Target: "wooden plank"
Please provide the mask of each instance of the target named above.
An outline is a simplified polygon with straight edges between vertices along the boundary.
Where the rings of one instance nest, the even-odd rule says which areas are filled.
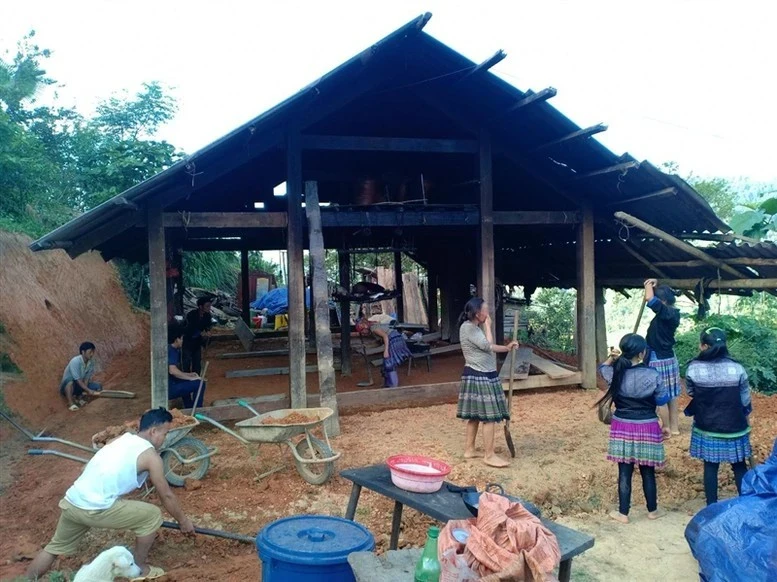
[[[530,366],[533,359],[533,353],[531,348],[522,348],[517,349],[515,358],[514,377],[515,380],[523,380],[529,377]],[[507,357],[504,361],[499,374],[500,378],[509,379],[511,357]]]
[[[607,343],[607,333],[605,311],[605,292],[603,286],[597,285],[595,289],[596,347],[596,351],[597,361],[601,362],[605,360],[609,351]]]
[[[537,152],[576,140],[585,139],[607,130],[608,126],[602,122],[591,127],[580,129],[548,142],[542,144],[534,148],[531,153]]]
[[[352,210],[344,211],[331,207],[322,210],[322,224],[324,228],[341,227],[398,227],[427,226],[474,226],[478,224],[479,216],[477,209],[471,208],[439,210],[391,209],[382,209],[378,211],[363,210]]]
[[[591,206],[586,206],[583,211],[583,221],[579,228],[577,245],[578,257],[577,271],[578,275],[577,297],[578,323],[577,335],[578,341],[578,354],[582,376],[582,386],[587,389],[595,389],[597,364],[596,357],[595,300],[595,260],[594,221],[593,212]]]
[[[530,90],[525,93],[525,97],[521,99],[505,111],[504,114],[508,114],[526,107],[532,104],[543,102],[557,95],[557,90],[551,86],[547,88],[543,89],[536,93]]]
[[[287,356],[289,353],[289,349],[278,349],[276,350],[252,351],[232,353],[226,353],[216,356],[216,359],[241,359],[267,357]]]
[[[346,151],[376,151],[450,153],[454,154],[465,153],[476,153],[478,144],[474,140],[458,139],[399,138],[394,137],[351,136],[329,135],[302,135],[301,140],[302,149]]]
[[[483,129],[480,134],[479,145],[479,165],[480,199],[479,207],[480,211],[478,293],[486,302],[492,321],[490,333],[495,334],[495,327],[493,321],[495,317],[496,303],[494,245],[493,198],[493,176],[491,135]]]
[[[605,207],[612,207],[657,197],[670,196],[675,196],[678,190],[674,187],[668,187],[663,189],[642,195],[621,200],[612,203],[608,203]]]
[[[496,225],[540,225],[563,224],[576,224],[581,222],[581,213],[576,210],[570,210],[566,211],[493,211],[493,223]]]
[[[731,289],[758,289],[762,290],[773,289],[777,289],[777,278],[766,278],[764,279],[721,279],[719,282],[716,278],[705,282],[705,287],[724,290]],[[632,288],[637,289],[643,287],[644,279],[628,278],[614,278],[600,278],[599,283],[604,286],[614,288]],[[665,284],[677,289],[683,289],[692,290],[700,283],[698,278],[690,279],[661,279],[660,283]]]
[[[238,397],[222,399],[213,401],[212,406],[216,407],[237,405],[237,400],[242,400],[258,409],[256,405],[264,404],[276,406],[272,409],[284,408],[276,405],[290,402],[289,401],[288,394],[273,394],[255,397],[248,397],[242,398]]]
[[[148,249],[149,263],[151,327],[150,331],[151,385],[151,408],[168,407],[168,346],[167,339],[168,323],[166,282],[166,254],[165,231],[162,220],[162,207],[158,200],[152,198],[148,203],[147,216]]]
[[[609,173],[620,172],[624,172],[633,168],[639,168],[641,162],[635,161],[629,161],[587,172],[578,175],[574,177],[579,180],[597,176]]]
[[[777,259],[771,258],[727,258],[722,260],[729,265],[754,266],[777,266]],[[655,267],[693,268],[704,267],[709,263],[699,260],[689,260],[687,261],[659,261],[652,263]]]
[[[668,278],[667,274],[633,248],[634,243],[629,241],[623,241],[618,237],[613,238],[618,242],[620,246],[641,263],[650,271],[663,279]],[[695,300],[693,296],[687,291],[683,294],[695,303]]]
[[[451,345],[433,348],[431,348],[427,354],[423,354],[424,356],[428,354],[432,356],[446,354],[448,353],[461,352],[461,346],[458,344]],[[384,359],[376,359],[371,361],[372,364],[377,367],[382,365]],[[368,353],[369,356],[369,350]]]
[[[336,412],[325,422],[327,431],[333,436],[338,436],[340,432],[332,340],[330,324],[329,299],[325,261],[325,251],[321,220],[317,183],[309,180],[305,185],[306,211],[309,228],[309,254],[312,283],[312,302],[311,309],[315,314],[315,331],[319,380],[319,389],[322,406],[330,408]]]
[[[567,386],[580,385],[582,382],[582,372],[574,372],[566,377],[554,379],[544,374],[540,375],[531,375],[527,378],[514,383],[514,390],[546,388],[562,386]],[[509,381],[503,379],[503,388],[507,392]]]
[[[506,58],[507,54],[500,48],[496,53],[467,72],[454,83],[459,84],[472,79],[481,75]]]
[[[169,212],[164,214],[164,223],[166,228],[210,228],[214,229],[229,228],[286,228],[288,225],[287,212],[270,212],[257,211],[253,212],[199,212],[185,213]]]
[[[235,323],[235,331],[238,338],[244,348],[247,352],[251,349],[255,336],[242,319],[238,319]]]
[[[352,376],[351,331],[351,303],[347,299],[340,302],[341,308],[341,355],[342,363],[341,376]],[[351,287],[351,257],[348,252],[338,251],[339,282],[341,286],[350,291]],[[343,246],[347,246],[347,241],[343,240]]]
[[[393,272],[394,276],[394,288],[398,291],[399,295],[396,300],[396,311],[397,319],[400,323],[405,321],[404,314],[404,296],[403,298],[404,283],[402,275],[402,254],[396,251],[393,255],[393,262],[394,268]]]
[[[306,407],[305,346],[305,280],[303,260],[303,247],[302,178],[301,153],[298,128],[292,128],[287,135],[287,191],[288,233],[287,259],[288,263],[289,329],[290,398],[293,409]]]
[[[565,368],[559,366],[551,361],[547,360],[536,354],[532,354],[529,363],[535,368],[554,380],[558,379],[567,378],[576,373]]]
[[[241,310],[242,311],[241,316],[246,325],[250,326],[250,306],[251,300],[249,286],[249,269],[248,250],[242,248],[240,252],[241,254],[241,297],[242,301]]]
[[[232,370],[225,372],[225,378],[231,378],[251,377],[262,376],[285,375],[290,375],[290,367],[275,367],[271,368],[266,368],[239,370]],[[316,365],[308,365],[304,367],[304,373],[315,373],[319,371],[319,367]],[[333,369],[339,369],[339,365],[333,365]]]

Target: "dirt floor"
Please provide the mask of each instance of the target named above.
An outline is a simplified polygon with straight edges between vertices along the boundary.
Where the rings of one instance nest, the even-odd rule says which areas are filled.
[[[519,453],[509,469],[491,469],[478,460],[462,459],[464,428],[451,404],[348,415],[341,419],[342,435],[333,440],[334,449],[343,453],[338,470],[381,462],[394,453],[430,454],[453,465],[450,482],[482,488],[488,482],[501,482],[507,491],[539,504],[545,516],[596,535],[596,546],[575,561],[572,580],[697,580],[695,563],[683,538],[684,526],[703,503],[701,464],[688,456],[688,419],[682,418],[682,435],[666,442],[669,465],[658,477],[659,503],[669,514],[656,522],[647,522],[639,479],[635,477],[632,523],[624,527],[605,518],[616,499],[616,468],[605,460],[607,428],[598,422],[592,406],[597,393],[570,388],[519,392],[513,402],[512,432]],[[59,252],[24,256],[23,241],[15,240],[11,250],[27,267],[18,268],[4,259],[0,274],[0,292],[15,303],[0,302],[0,318],[14,341],[14,357],[25,375],[17,380],[2,379],[5,400],[29,428],[86,444],[97,430],[138,417],[150,404],[146,317],[128,309],[112,269],[95,256],[72,261]],[[248,448],[216,428],[198,427],[193,435],[220,450],[199,486],[175,491],[196,524],[254,536],[264,525],[280,517],[305,513],[344,515],[351,484],[337,475],[325,486],[310,486],[297,474],[288,451],[272,445]],[[12,580],[24,571],[30,558],[51,538],[58,515],[57,502],[78,475],[82,465],[62,458],[26,456],[32,445],[0,419],[0,580]],[[151,561],[169,571],[168,580],[256,581],[261,567],[253,545],[204,537],[189,538],[165,529],[151,552]],[[61,371],[74,349],[74,335],[86,336],[97,343],[106,388],[137,391],[136,400],[96,400],[77,412],[69,412],[54,394]],[[214,342],[205,358],[212,360],[208,401],[229,397],[281,393],[287,389],[288,376],[227,380],[223,375],[227,369],[284,365],[284,360],[215,360],[220,351],[240,351],[236,344]],[[777,434],[777,397],[754,396],[753,441],[757,459],[765,459]],[[393,503],[364,491],[356,517],[374,534],[379,552],[387,549]],[[96,530],[87,536],[76,555],[61,560],[56,568],[71,573],[102,550],[118,543],[132,545],[131,536]],[[436,359],[430,374],[419,361],[410,377],[415,384],[455,380],[462,366],[456,355]],[[408,509],[404,512],[400,546],[422,545],[430,519]],[[353,388],[365,375],[363,363],[355,361],[352,379],[338,379],[338,390]],[[734,495],[733,479],[728,471],[721,471],[722,498]],[[284,460],[285,469],[268,477],[258,477]],[[318,384],[315,373],[307,377],[311,391]],[[2,252],[9,252],[7,236],[1,235]],[[377,387],[381,378],[374,369]]]

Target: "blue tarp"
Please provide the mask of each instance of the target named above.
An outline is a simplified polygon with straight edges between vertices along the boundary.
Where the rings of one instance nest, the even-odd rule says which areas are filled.
[[[268,292],[259,299],[251,303],[250,308],[260,310],[267,309],[267,315],[272,316],[288,313],[288,289],[284,287],[274,289]],[[307,308],[310,309],[310,287],[305,289],[305,303]]]
[[[708,582],[777,582],[777,439],[773,450],[766,462],[749,471],[743,479],[741,496],[711,505],[700,511],[690,522],[684,533],[693,554],[699,563],[701,579]]]

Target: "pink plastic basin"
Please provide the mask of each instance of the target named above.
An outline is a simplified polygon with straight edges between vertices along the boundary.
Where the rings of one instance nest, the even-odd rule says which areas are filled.
[[[396,455],[387,459],[387,463],[390,469],[391,478],[394,485],[404,490],[420,493],[433,493],[440,489],[446,476],[451,472],[451,467],[442,461],[418,455]]]

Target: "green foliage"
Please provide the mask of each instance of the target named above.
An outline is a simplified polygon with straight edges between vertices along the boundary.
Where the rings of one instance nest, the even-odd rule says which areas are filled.
[[[526,340],[538,346],[558,351],[569,352],[576,352],[574,331],[576,327],[575,319],[576,301],[576,295],[573,290],[557,289],[540,289],[536,294],[527,312],[529,327],[532,333]]]
[[[742,204],[743,210],[737,214],[731,219],[730,224],[734,231],[749,237],[759,239],[764,239],[771,231],[777,231],[777,197],[764,197],[759,202]]]
[[[744,366],[748,374],[751,387],[756,390],[767,393],[777,392],[777,334],[773,325],[749,316],[713,315],[698,323],[691,329],[678,335],[675,350],[681,365],[681,372],[684,376],[688,362],[698,354],[700,333],[710,327],[719,327],[727,333],[727,342],[730,354]]]
[[[183,257],[184,287],[199,287],[209,290],[219,290],[229,293],[235,293],[240,270],[240,262],[238,253],[225,251],[226,252],[184,252]]]
[[[736,203],[737,195],[728,181],[722,178],[702,179],[691,177],[689,180],[691,184],[702,197],[705,198],[717,215],[726,222],[732,219]]]

